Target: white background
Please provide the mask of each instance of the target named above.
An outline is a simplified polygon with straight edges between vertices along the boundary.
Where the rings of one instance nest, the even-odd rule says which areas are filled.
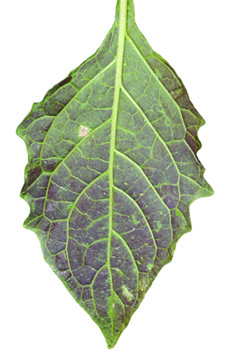
[[[230,359],[229,339],[230,335],[230,296],[229,292],[230,276],[230,213],[229,209],[230,193],[229,152],[230,116],[229,110],[230,100],[229,1],[197,0],[135,0],[136,16],[137,23],[155,51],[161,54],[175,69],[184,82],[193,103],[206,120],[206,125],[198,132],[203,145],[198,155],[206,168],[205,177],[215,190],[214,196],[196,201],[191,207],[193,231],[180,239],[172,262],[163,269],[157,278],[113,350],[109,350],[98,327],[73,299],[43,259],[38,240],[33,232],[23,228],[22,223],[29,213],[28,204],[18,197],[22,186],[27,156],[24,142],[14,134],[17,126],[30,110],[33,102],[40,102],[47,90],[67,76],[70,71],[95,52],[113,23],[116,0],[38,0],[13,0],[2,3],[0,12],[1,20],[0,90],[1,108],[1,187],[1,242],[0,271],[1,275],[0,316],[0,357],[6,359],[114,358],[201,359]]]

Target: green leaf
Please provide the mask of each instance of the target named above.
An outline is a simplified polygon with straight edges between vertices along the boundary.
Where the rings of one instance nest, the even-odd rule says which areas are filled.
[[[197,152],[201,146],[196,132],[205,123],[190,101],[183,83],[165,60],[153,51],[135,24],[133,0],[118,0],[115,23],[97,52],[46,94],[42,102],[34,104],[31,111],[18,128],[17,132],[27,145],[29,160],[25,173],[25,182],[21,195],[29,203],[31,212],[24,226],[34,231],[39,237],[45,259],[76,300],[89,314],[102,330],[109,348],[113,347],[146,293],[161,268],[172,259],[177,240],[191,229],[189,206],[195,199],[211,195],[213,191],[203,177],[204,169],[197,157]]]

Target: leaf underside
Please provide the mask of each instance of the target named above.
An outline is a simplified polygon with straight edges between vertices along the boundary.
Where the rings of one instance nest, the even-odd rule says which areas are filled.
[[[29,156],[29,162],[25,171],[25,182],[21,195],[30,205],[31,212],[24,225],[38,234],[45,259],[75,299],[89,314],[102,330],[109,348],[113,347],[146,293],[161,268],[171,260],[177,240],[185,233],[191,230],[189,206],[195,199],[211,195],[213,191],[203,177],[204,169],[196,155],[201,146],[196,132],[205,123],[190,101],[184,85],[166,61],[154,52],[135,24],[133,0],[119,0],[117,6],[115,23],[97,52],[76,69],[63,81],[51,89],[40,103],[35,103],[31,111],[17,129],[17,134],[25,141]]]

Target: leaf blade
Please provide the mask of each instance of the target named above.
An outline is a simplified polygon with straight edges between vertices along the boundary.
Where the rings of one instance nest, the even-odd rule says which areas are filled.
[[[17,132],[26,142],[29,158],[22,195],[30,205],[31,212],[25,223],[26,227],[35,231],[41,242],[44,257],[76,300],[91,316],[101,329],[110,348],[114,346],[160,269],[172,259],[176,243],[180,236],[191,229],[189,206],[196,198],[212,195],[212,190],[203,177],[204,170],[196,155],[200,147],[197,131],[204,122],[191,103],[182,82],[164,59],[153,51],[135,24],[133,0],[120,0],[117,4],[115,23],[98,51],[75,70],[64,80],[48,92],[41,103],[35,104],[27,117],[18,128]]]

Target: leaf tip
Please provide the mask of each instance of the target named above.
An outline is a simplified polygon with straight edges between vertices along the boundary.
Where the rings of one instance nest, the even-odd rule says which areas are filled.
[[[121,332],[117,334],[119,335],[113,336],[111,339],[111,336],[107,336],[103,333],[104,334],[107,345],[108,350],[109,349],[113,349],[116,345],[119,338],[121,334],[121,333]]]

